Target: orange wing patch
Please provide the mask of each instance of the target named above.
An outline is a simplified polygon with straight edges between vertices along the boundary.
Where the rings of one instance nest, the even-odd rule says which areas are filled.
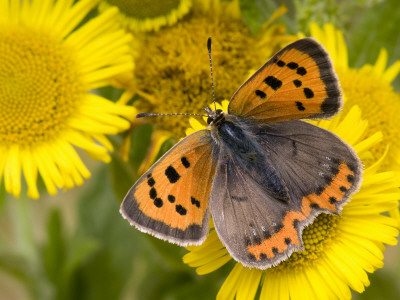
[[[341,93],[338,80],[328,54],[319,43],[309,37],[291,44],[279,52],[254,74],[249,80],[244,83],[232,97],[228,111],[233,114],[254,119],[259,122],[277,122],[291,119],[310,118],[322,118],[332,116],[338,112],[341,104]]]
[[[273,235],[267,239],[263,240],[260,244],[247,246],[247,252],[258,261],[265,259],[269,259],[273,258],[280,253],[283,253],[290,245],[294,245],[300,247],[301,243],[298,236],[298,224],[310,217],[312,211],[315,210],[322,212],[325,210],[337,213],[340,206],[347,200],[346,196],[346,192],[351,189],[354,183],[354,173],[345,162],[340,164],[338,173],[332,180],[330,184],[323,189],[318,195],[314,193],[310,195],[303,197],[301,211],[289,211],[286,215],[283,222],[283,227]]]
[[[139,209],[149,218],[163,222],[169,226],[183,230],[194,224],[201,225],[205,215],[208,203],[208,199],[212,181],[212,176],[204,177],[203,174],[211,174],[215,172],[215,166],[212,166],[208,147],[201,147],[198,149],[193,149],[183,155],[177,151],[161,162],[154,167],[151,173],[146,174],[147,180],[137,186],[134,196],[139,205]]]
[[[121,206],[121,213],[135,226],[160,238],[182,245],[199,242],[204,239],[208,231],[208,200],[216,166],[216,157],[209,130],[201,130],[185,138],[177,144],[153,165],[137,182],[128,193]]]

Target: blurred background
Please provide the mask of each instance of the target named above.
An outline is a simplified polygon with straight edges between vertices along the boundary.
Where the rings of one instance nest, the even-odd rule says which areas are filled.
[[[92,160],[83,150],[79,153],[92,175],[83,185],[51,196],[47,194],[43,183],[39,181],[40,199],[33,200],[26,197],[26,188],[18,199],[5,192],[3,184],[0,184],[0,299],[199,299],[213,299],[232,267],[233,261],[215,272],[204,276],[197,275],[194,269],[182,263],[182,256],[188,252],[184,248],[169,244],[142,233],[130,226],[119,214],[119,206],[126,192],[138,177],[138,171],[152,142],[151,137],[155,127],[151,124],[136,124],[129,133],[109,137],[116,149],[109,164]],[[349,64],[353,67],[360,67],[367,63],[374,64],[382,47],[388,51],[389,65],[400,58],[400,4],[398,0],[357,0],[353,1],[313,0],[239,0],[240,8],[244,24],[254,36],[283,3],[287,8],[287,12],[275,20],[273,24],[283,24],[289,36],[302,32],[308,36],[310,23],[315,22],[320,25],[330,22],[343,32],[349,53]],[[370,275],[371,285],[361,294],[354,293],[354,299],[400,299],[400,247],[387,246],[383,268]],[[107,87],[96,92],[116,102],[124,91],[120,88]],[[176,135],[167,137],[157,152],[158,158],[180,137]],[[119,150],[125,138],[130,140],[129,163],[124,162]],[[400,77],[392,83],[396,92],[400,92]],[[218,63],[214,62],[216,77],[216,91],[218,95]],[[204,41],[200,46],[204,56],[204,61],[208,60]],[[190,11],[181,19],[190,18]]]

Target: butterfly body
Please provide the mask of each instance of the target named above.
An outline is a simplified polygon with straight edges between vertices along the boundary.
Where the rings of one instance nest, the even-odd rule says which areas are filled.
[[[195,132],[179,142],[152,166],[131,188],[121,206],[121,214],[138,228],[160,238],[180,245],[201,244],[207,236],[210,211],[218,236],[233,258],[246,266],[264,269],[275,265],[289,257],[293,251],[303,250],[302,231],[321,213],[339,214],[343,206],[357,189],[362,179],[361,163],[353,149],[333,133],[298,119],[305,118],[327,118],[337,113],[342,103],[341,94],[338,81],[327,53],[314,39],[306,38],[293,43],[282,49],[241,86],[231,99],[227,113],[206,108],[209,128]]]
[[[258,143],[256,136],[258,127],[257,123],[232,115],[222,113],[223,117],[217,116],[218,123],[211,122],[211,135],[217,148],[215,153],[221,153],[220,163],[227,160],[228,158],[232,160],[247,174],[253,178],[257,178],[258,183],[265,189],[265,192],[272,194],[279,200],[288,200],[288,194],[287,189],[274,168],[268,161],[269,159],[268,151]]]

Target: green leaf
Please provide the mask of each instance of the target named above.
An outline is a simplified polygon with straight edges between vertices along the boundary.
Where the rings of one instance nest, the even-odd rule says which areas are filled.
[[[127,192],[133,184],[137,179],[137,175],[130,164],[122,159],[118,152],[114,152],[112,155],[112,161],[110,165],[111,170],[113,187],[116,195],[120,203]]]
[[[366,63],[375,63],[381,48],[388,49],[389,65],[400,58],[400,40],[399,27],[394,24],[400,24],[400,8],[398,0],[387,0],[375,5],[361,14],[357,14],[357,18],[349,30],[347,37],[349,52],[349,60],[352,66],[359,67]],[[393,86],[400,87],[400,79],[399,77]]]
[[[131,147],[129,153],[129,161],[133,169],[136,171],[145,157],[148,149],[151,143],[151,137],[153,130],[152,125],[148,124],[144,124],[136,127],[132,133],[131,138]]]
[[[293,1],[289,0],[280,1],[268,0],[240,0],[240,9],[244,20],[249,27],[253,33],[257,33],[259,29],[264,23],[268,21],[274,12],[283,4],[288,8],[288,12],[284,16],[280,17],[278,22],[284,23],[287,29],[292,33],[295,29],[295,24],[290,20],[294,20],[294,6]]]
[[[105,86],[107,87],[102,87],[97,89],[96,92],[107,99],[108,99],[114,102],[119,99],[124,91],[125,90],[109,86]]]
[[[47,234],[48,240],[44,247],[43,252],[43,262],[46,273],[49,279],[53,284],[57,285],[60,279],[61,271],[65,258],[66,250],[65,239],[62,227],[62,223],[60,213],[58,209],[53,209],[50,213],[48,218],[47,229]]]
[[[76,281],[78,272],[95,254],[99,250],[100,246],[99,241],[93,238],[87,237],[85,238],[78,238],[73,240],[67,255],[62,272],[62,278],[60,282],[58,287],[58,291],[59,299],[75,299],[74,291],[74,287],[77,283]]]

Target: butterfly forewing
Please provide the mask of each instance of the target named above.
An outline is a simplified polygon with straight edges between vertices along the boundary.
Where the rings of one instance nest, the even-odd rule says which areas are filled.
[[[128,193],[121,206],[121,212],[130,222],[141,230],[152,234],[158,237],[180,245],[184,245],[201,243],[205,238],[208,232],[208,200],[216,166],[216,154],[211,139],[209,130],[201,130],[185,138],[177,144],[153,165],[135,184]]]
[[[215,229],[233,257],[244,265],[264,269],[276,264],[285,259],[294,251],[303,249],[302,230],[315,219],[317,215],[324,212],[338,214],[349,197],[359,186],[361,179],[361,164],[353,150],[344,142],[332,133],[306,122],[294,120],[271,124],[254,125],[248,135],[254,137],[262,152],[264,159],[244,167],[242,163],[235,161],[235,149],[221,149],[219,162],[211,195],[210,203]],[[272,168],[276,171],[281,182],[286,186],[289,196],[287,201],[279,199],[265,188],[267,184],[261,182],[259,178],[267,178],[264,170]]]
[[[228,113],[252,119],[259,123],[276,122],[292,119],[309,118],[327,118],[337,113],[341,105],[341,92],[338,81],[328,54],[321,45],[311,38],[307,38],[296,41],[284,48],[276,54],[238,89],[230,101]]]

